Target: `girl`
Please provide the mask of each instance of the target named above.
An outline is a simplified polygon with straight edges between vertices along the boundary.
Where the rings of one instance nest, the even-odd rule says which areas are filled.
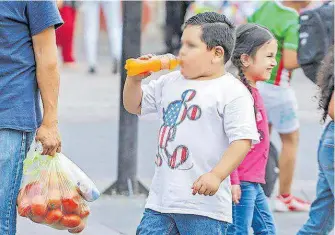
[[[308,220],[298,233],[298,235],[329,234],[334,227],[334,53],[334,47],[330,48],[330,49],[318,76],[318,84],[321,90],[320,95],[319,107],[323,112],[322,122],[325,122],[327,116],[331,117],[331,120],[325,129],[320,142],[318,152],[319,175],[317,187],[317,196],[315,200],[312,204]]]
[[[265,169],[267,161],[269,148],[269,132],[267,122],[267,118],[263,102],[256,86],[256,81],[264,81],[270,78],[272,69],[277,65],[275,58],[277,51],[277,42],[273,35],[267,29],[255,24],[246,24],[239,27],[236,32],[237,36],[235,49],[232,58],[232,63],[238,68],[240,80],[246,85],[253,96],[255,104],[255,111],[257,126],[260,138],[260,143],[254,145],[240,165],[231,175],[233,203],[233,225],[229,229],[229,234],[239,234],[243,235],[248,234],[249,227],[252,227],[255,234],[276,234],[273,218],[268,206],[265,194],[260,184],[265,183]]]

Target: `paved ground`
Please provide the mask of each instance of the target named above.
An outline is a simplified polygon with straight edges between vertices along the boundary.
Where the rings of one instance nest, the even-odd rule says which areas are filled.
[[[120,77],[111,75],[111,69],[109,58],[106,54],[107,48],[106,38],[103,37],[100,50],[100,63],[97,76],[87,75],[85,63],[80,63],[76,70],[62,69],[61,75],[60,110],[60,126],[63,143],[63,152],[81,167],[98,185],[99,189],[103,190],[115,181],[117,173],[117,153]],[[300,107],[301,133],[301,142],[294,185],[294,192],[311,200],[314,198],[317,175],[316,150],[322,127],[319,123],[319,115],[316,110],[316,103],[313,97],[316,93],[315,87],[298,71],[293,80],[293,86],[296,91]],[[116,196],[112,197],[102,196],[99,200],[91,204],[92,211],[87,228],[82,234],[87,235],[107,235],[124,234],[133,235],[144,211],[145,197],[126,197]],[[147,120],[139,120],[138,176],[145,185],[149,186],[154,170],[154,161],[153,161],[158,124],[154,117]],[[275,213],[275,217],[279,235],[293,235],[306,220],[308,215],[304,213],[290,213],[281,214]],[[25,219],[18,218],[18,235],[60,235],[69,233],[59,231],[35,224]],[[146,42],[142,48],[143,53],[162,50],[162,35],[158,34],[153,38],[148,36],[142,41]],[[83,57],[80,39],[77,48],[81,62]],[[273,138],[276,145],[280,147],[278,136],[274,133]]]

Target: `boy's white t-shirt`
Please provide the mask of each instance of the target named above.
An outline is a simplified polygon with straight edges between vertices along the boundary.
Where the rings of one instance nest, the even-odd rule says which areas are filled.
[[[146,206],[148,208],[163,213],[169,213],[192,214],[206,216],[221,221],[232,222],[232,200],[229,177],[222,182],[215,196],[192,195],[192,185],[200,176],[211,171],[218,163],[231,142],[241,139],[250,139],[257,142],[259,137],[256,125],[252,96],[245,86],[236,78],[228,73],[217,79],[201,81],[185,79],[178,70],[152,81],[148,84],[142,86],[143,94],[141,108],[141,115],[157,113],[161,123],[157,146],[157,154],[155,158],[156,168]]]

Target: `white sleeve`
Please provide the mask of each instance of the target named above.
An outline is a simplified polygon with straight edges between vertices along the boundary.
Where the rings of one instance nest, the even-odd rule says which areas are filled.
[[[225,105],[223,118],[224,124],[224,129],[230,143],[236,140],[247,139],[252,140],[253,144],[259,143],[259,136],[256,124],[253,99],[251,95],[245,95],[237,98],[231,101]]]
[[[142,91],[141,112],[140,116],[146,115],[149,114],[158,113],[158,108],[160,104],[161,101],[163,81],[165,76],[161,76],[158,80],[151,80],[148,84],[142,85]]]

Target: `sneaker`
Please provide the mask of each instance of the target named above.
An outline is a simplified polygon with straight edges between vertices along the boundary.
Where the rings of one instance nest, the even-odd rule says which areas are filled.
[[[292,195],[289,196],[285,198],[281,195],[276,197],[274,206],[275,211],[280,212],[296,211],[297,212],[308,212],[310,209],[311,204],[307,202]]]
[[[88,73],[91,74],[96,74],[96,70],[95,67],[91,66],[92,67],[89,67]]]

